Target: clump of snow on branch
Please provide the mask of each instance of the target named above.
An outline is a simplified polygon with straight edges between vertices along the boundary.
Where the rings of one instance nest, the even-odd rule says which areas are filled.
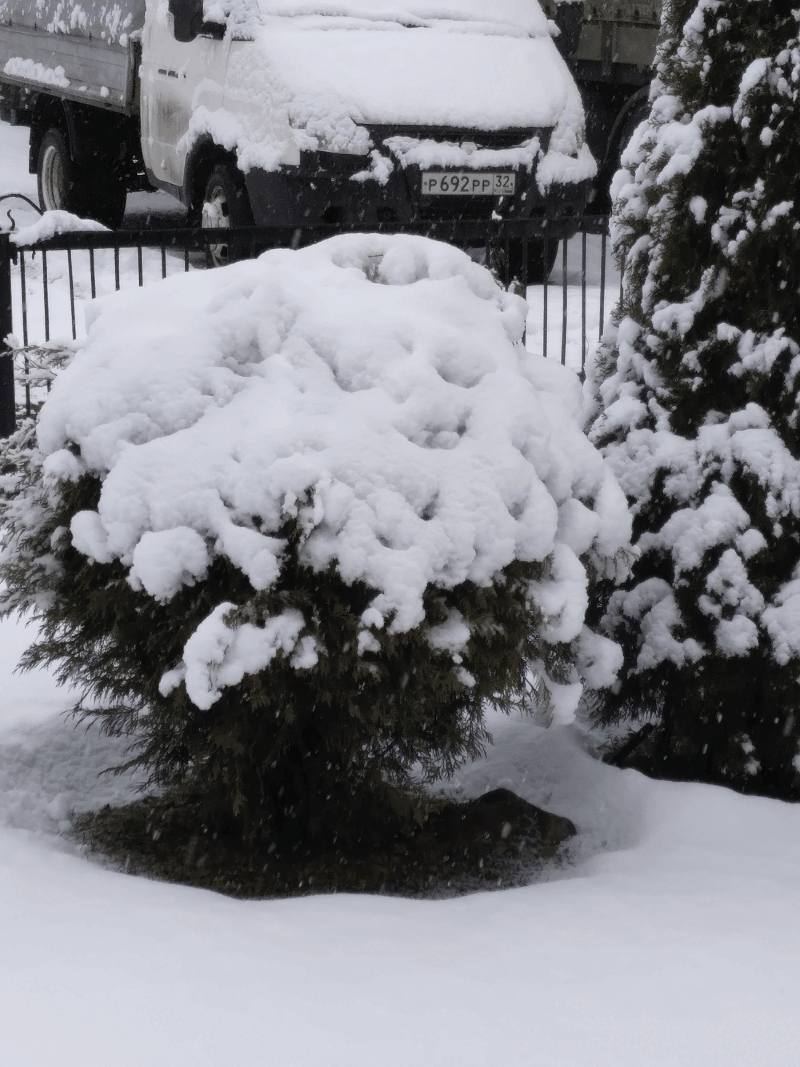
[[[131,586],[162,602],[204,578],[215,559],[223,558],[245,575],[253,591],[269,590],[281,575],[286,520],[294,519],[302,533],[301,562],[321,573],[332,566],[346,583],[362,582],[375,593],[361,620],[360,648],[374,648],[376,632],[402,633],[426,624],[423,597],[428,587],[451,589],[464,582],[488,587],[515,560],[545,564],[527,595],[544,643],[570,647],[580,668],[551,701],[557,718],[568,721],[580,696],[580,676],[593,686],[609,685],[619,662],[619,649],[584,626],[591,575],[615,577],[631,533],[625,499],[605,463],[580,430],[581,389],[571,372],[526,351],[520,342],[527,307],[460,251],[420,237],[341,236],[301,251],[277,250],[218,272],[178,276],[148,290],[121,293],[92,305],[87,341],[55,383],[41,415],[38,439],[46,484],[54,491],[88,473],[103,481],[99,504],[71,520],[72,544],[91,561],[122,563]],[[185,679],[192,701],[207,708],[227,684],[267,665],[279,649],[301,670],[317,660],[295,611],[259,627],[228,623],[230,604],[220,602],[186,643],[184,661],[161,682],[165,693]],[[471,635],[462,618],[454,616],[430,632],[429,642],[458,656]]]

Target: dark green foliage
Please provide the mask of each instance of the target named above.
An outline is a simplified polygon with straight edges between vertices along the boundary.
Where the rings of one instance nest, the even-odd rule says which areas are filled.
[[[482,720],[485,701],[508,708],[523,699],[528,661],[543,655],[527,595],[529,582],[544,575],[545,564],[514,563],[487,589],[465,582],[450,591],[429,586],[425,598],[426,624],[403,634],[374,631],[380,650],[357,652],[361,616],[375,592],[362,584],[346,585],[334,570],[318,574],[298,561],[300,538],[294,518],[278,534],[288,540],[280,578],[268,592],[256,593],[241,572],[218,556],[204,581],[183,588],[165,604],[130,586],[121,563],[95,564],[74,549],[68,525],[74,514],[96,508],[102,483],[87,474],[76,482],[44,483],[33,458],[26,469],[27,488],[7,517],[16,548],[3,565],[5,611],[31,607],[41,621],[40,639],[24,654],[23,667],[52,663],[60,680],[83,688],[86,697],[78,713],[114,734],[130,734],[135,741],[129,764],[147,768],[150,786],[166,789],[175,804],[183,797],[205,827],[248,840],[365,841],[390,815],[408,829],[418,819],[419,797],[409,787],[411,771],[423,781],[451,772],[463,760],[480,754],[488,737]],[[259,624],[291,607],[300,611],[320,653],[316,667],[297,670],[282,653],[265,669],[226,689],[207,711],[190,703],[183,683],[164,696],[158,688],[163,675],[181,661],[186,641],[217,606],[228,601],[242,606],[230,612],[229,622]],[[461,612],[474,634],[459,665],[446,650],[433,648],[426,638],[429,627],[444,621],[453,606]],[[544,656],[552,677],[559,678],[563,650],[555,647]]]
[[[652,718],[657,727],[636,751],[637,764],[656,773],[706,780],[785,797],[800,797],[800,778],[796,765],[800,727],[800,643],[794,638],[800,557],[800,427],[797,414],[800,358],[800,173],[796,160],[800,133],[800,12],[781,0],[676,0],[667,11],[650,120],[627,155],[628,178],[617,182],[616,222],[619,252],[626,259],[624,292],[613,337],[602,354],[596,384],[598,407],[590,432],[614,466],[634,510],[634,539],[642,553],[623,592],[607,594],[602,606],[607,631],[623,645],[626,660],[620,686],[597,705],[601,720]]]

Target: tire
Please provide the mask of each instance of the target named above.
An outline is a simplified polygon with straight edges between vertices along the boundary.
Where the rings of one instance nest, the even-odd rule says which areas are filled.
[[[58,127],[52,127],[45,133],[40,145],[37,167],[37,180],[40,205],[44,210],[64,210],[81,217],[94,219],[113,229],[118,227],[123,218],[126,202],[126,190],[123,182],[114,177],[109,167],[92,169],[78,166],[71,158],[64,133]]]
[[[545,242],[539,238],[530,238],[527,242],[527,254],[522,238],[510,238],[508,248],[507,274],[509,282],[516,279],[526,285],[542,284],[550,274],[556,262],[560,245],[558,240],[547,241],[547,257],[545,261]]]
[[[224,163],[215,166],[206,184],[201,213],[201,224],[204,229],[224,229],[253,226],[253,216],[242,173],[234,164]],[[238,259],[246,258],[247,248],[237,246],[231,241],[225,240],[208,245],[208,255],[212,266],[223,266]]]
[[[40,205],[43,210],[63,210],[78,215],[84,214],[85,200],[85,191],[81,186],[80,175],[70,156],[65,137],[59,128],[49,128],[43,136],[39,150],[37,168],[37,182]]]

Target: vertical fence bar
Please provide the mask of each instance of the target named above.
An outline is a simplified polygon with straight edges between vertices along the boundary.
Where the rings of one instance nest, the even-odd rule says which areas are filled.
[[[95,265],[94,248],[89,248],[90,266],[90,278],[91,298],[96,299],[96,284]]]
[[[23,346],[27,349],[28,341],[27,300],[26,270],[25,265],[25,251],[20,249],[20,280],[23,338]],[[26,417],[31,415],[31,397],[29,373],[30,369],[27,353],[24,357],[25,391],[25,403]]]
[[[167,274],[166,259],[166,248],[164,244],[162,244],[160,249],[161,253],[161,268],[162,280],[166,278]]]
[[[120,274],[119,251],[120,253],[119,245],[114,245],[114,261],[115,283],[115,290],[120,291]]]
[[[43,289],[44,311],[45,340],[47,343],[50,339],[49,302],[49,293],[47,263],[47,252],[42,250],[42,271]]]
[[[543,300],[543,357],[547,359],[548,349],[548,272],[547,267],[549,263],[549,244],[546,219],[543,224],[543,286],[542,290]]]
[[[585,227],[582,227],[581,232],[581,367],[580,376],[583,381],[585,377],[585,367],[587,351],[587,236]]]
[[[600,282],[600,305],[599,312],[598,341],[602,339],[604,320],[605,296],[606,273],[607,236],[604,228],[601,238],[601,259]]]
[[[529,283],[529,274],[530,276],[529,266],[530,244],[527,232],[522,236],[522,260],[524,277],[523,284],[524,291],[523,295],[527,302],[527,291]],[[527,317],[522,327],[523,328],[521,341],[523,348],[527,348]]]
[[[566,238],[562,238],[562,321],[561,344],[561,364],[566,366],[566,347],[568,316],[568,281],[567,276],[568,254],[568,242]]]
[[[0,233],[0,438],[7,438],[16,430],[16,418],[14,388],[14,370],[12,350],[5,340],[13,331],[11,277],[11,253],[10,236],[6,233]]]
[[[71,321],[72,339],[76,340],[76,321],[75,300],[72,257],[72,249],[67,249],[68,266],[69,290]]]
[[[26,273],[25,262],[25,254],[23,250],[20,250],[20,278],[21,300],[22,315],[23,341],[24,346],[28,346],[28,330],[27,297]]]

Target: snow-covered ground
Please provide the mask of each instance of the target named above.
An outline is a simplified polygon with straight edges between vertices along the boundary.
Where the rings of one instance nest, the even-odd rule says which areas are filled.
[[[594,737],[580,725],[545,731],[527,719],[492,717],[495,744],[485,759],[463,769],[449,787],[464,797],[501,785],[574,820],[580,834],[565,862],[528,887],[432,902],[346,894],[249,903],[118,873],[84,857],[67,834],[69,812],[130,797],[136,782],[99,776],[124,747],[63,719],[73,700],[43,671],[17,676],[13,668],[30,635],[20,622],[6,621],[0,629],[0,1061],[18,1067],[139,1067],[262,1067],[406,1067],[538,1067],[774,1067],[795,1062],[800,1037],[800,808],[705,786],[651,782],[635,772],[612,769],[594,758]],[[27,175],[23,133],[0,125],[0,192]]]
[[[95,775],[113,759],[120,746],[67,724],[58,713],[70,703],[43,672],[20,679],[11,673],[26,634],[9,621],[0,626],[0,992],[3,1062],[19,1067],[139,1067],[217,1067],[221,1064],[348,1067],[401,1065],[609,1067],[769,1067],[794,1063],[800,1041],[800,809],[774,801],[741,797],[716,787],[651,782],[634,772],[613,770],[591,757],[589,737],[578,728],[543,731],[529,721],[499,718],[493,722],[496,743],[487,759],[460,772],[453,788],[471,794],[501,784],[575,820],[581,835],[570,863],[538,885],[433,902],[341,895],[249,903],[116,873],[87,860],[58,830],[71,807],[84,808],[123,797],[128,783]]]

